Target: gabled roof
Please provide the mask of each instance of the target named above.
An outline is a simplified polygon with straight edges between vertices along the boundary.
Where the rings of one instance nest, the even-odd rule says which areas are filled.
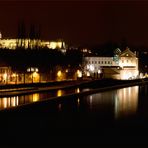
[[[128,47],[120,54],[120,57],[136,57],[136,53],[135,55]]]

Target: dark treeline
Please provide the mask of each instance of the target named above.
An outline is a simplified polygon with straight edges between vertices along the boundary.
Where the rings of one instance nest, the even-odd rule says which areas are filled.
[[[82,53],[77,50],[69,50],[64,54],[60,51],[58,49],[52,50],[48,49],[36,50],[17,50],[1,49],[0,52],[0,62],[3,63],[7,64],[7,65],[12,67],[12,69],[16,71],[25,72],[28,67],[38,67],[41,72],[46,72],[49,70],[53,69],[57,66],[66,67],[70,66],[74,68],[78,66],[78,65],[82,63]]]

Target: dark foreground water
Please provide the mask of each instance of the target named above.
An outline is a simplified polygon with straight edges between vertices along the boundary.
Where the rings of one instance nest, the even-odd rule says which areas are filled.
[[[1,131],[0,138],[1,140],[0,145],[12,145],[23,146],[40,145],[43,147],[51,145],[53,146],[58,145],[62,147],[62,145],[75,146],[77,147],[81,145],[88,145],[91,147],[96,144],[100,146],[112,145],[121,147],[122,145],[127,146],[132,145],[140,147],[143,145],[148,144],[148,86],[136,86],[132,87],[124,88],[110,91],[104,92],[99,93],[78,98],[76,97],[70,97],[62,99],[62,98],[35,105],[31,105],[23,107],[9,111],[4,111],[0,112],[0,116],[1,120],[0,123]]]

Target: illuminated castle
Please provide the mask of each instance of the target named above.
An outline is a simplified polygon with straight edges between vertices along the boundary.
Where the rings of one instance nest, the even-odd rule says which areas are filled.
[[[64,49],[66,48],[65,44],[66,43],[61,40],[57,41],[47,41],[36,39],[4,39],[2,38],[2,34],[0,31],[0,48],[15,49],[18,47],[22,47],[26,49],[28,48],[32,49],[36,47],[40,47],[42,48],[46,47],[50,49],[60,49],[64,51],[65,51]]]
[[[105,78],[125,79],[133,79],[138,78],[139,74],[138,63],[138,58],[136,57],[136,53],[134,53],[128,48],[126,48],[122,53],[118,47],[115,52],[114,57],[108,57],[88,56],[83,58],[84,75],[86,76],[90,76],[96,78],[102,77]]]

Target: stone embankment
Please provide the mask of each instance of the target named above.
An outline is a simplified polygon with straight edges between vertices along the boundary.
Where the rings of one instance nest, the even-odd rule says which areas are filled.
[[[39,83],[28,84],[8,85],[1,85],[0,88],[0,97],[4,97],[20,95],[24,95],[33,93],[37,93],[41,92],[57,90],[62,89],[67,89],[79,87],[80,88],[89,88],[89,91],[78,93],[83,95],[86,94],[91,94],[96,92],[109,90],[112,89],[116,89],[118,88],[131,86],[138,85],[143,85],[148,84],[148,79],[127,80],[116,80],[108,79],[104,79],[102,80],[95,80],[85,81],[81,80],[77,81],[65,81],[57,82]]]
[[[87,88],[91,88],[87,91],[84,91],[77,93],[68,94],[63,96],[57,97],[48,98],[48,99],[36,102],[30,103],[31,104],[26,104],[19,106],[16,108],[9,108],[6,112],[8,111],[15,110],[16,112],[20,110],[21,108],[21,111],[34,112],[42,110],[44,106],[46,106],[50,103],[54,101],[55,102],[69,98],[73,99],[74,98],[78,98],[82,96],[85,96],[93,94],[104,91],[108,91],[109,90],[121,88],[133,86],[140,85],[147,85],[148,83],[148,79],[130,80],[124,80],[126,81],[121,80],[117,80],[105,79],[107,80],[102,80],[84,81],[74,82],[70,84],[66,84],[58,86],[57,85],[55,86],[51,85],[50,87],[42,87],[38,88],[38,90],[24,90],[23,94],[28,93],[28,91],[30,91],[29,93],[40,92],[44,91],[48,91],[58,89],[69,89],[73,87],[77,88],[78,86],[80,89]],[[17,92],[21,94],[23,93],[21,92]],[[4,110],[3,110],[4,112],[6,111]]]

